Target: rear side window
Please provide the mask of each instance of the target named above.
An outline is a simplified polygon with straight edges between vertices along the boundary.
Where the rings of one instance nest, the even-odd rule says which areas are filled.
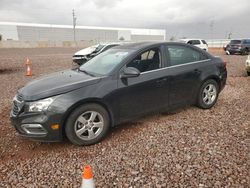
[[[199,45],[200,43],[200,41],[198,40],[192,40],[188,41],[188,44],[195,45]]]
[[[202,53],[191,48],[187,46],[172,45],[168,45],[166,51],[167,49],[167,54],[169,58],[171,66],[180,65],[193,62],[204,60],[209,58],[208,57]]]
[[[207,44],[205,40],[202,40],[203,45],[204,44]]]
[[[242,42],[245,44],[250,44],[250,39],[247,39]]]

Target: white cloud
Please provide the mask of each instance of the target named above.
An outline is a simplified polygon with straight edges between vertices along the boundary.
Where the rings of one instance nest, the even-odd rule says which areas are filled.
[[[244,28],[244,30],[241,29],[233,31],[239,35],[247,35],[247,32],[249,33],[250,27],[245,25],[249,16],[250,4],[250,0],[229,0],[225,1],[211,0],[210,1],[200,0],[128,0],[53,0],[55,1],[47,0],[40,1],[36,0],[11,0],[0,0],[0,21],[8,21],[31,22],[41,23],[62,24],[72,24],[72,9],[75,8],[77,19],[77,25],[111,26],[126,27],[167,28],[175,34],[181,33],[190,35],[194,34],[199,35],[204,35],[208,36],[209,30],[209,23],[214,20],[214,27],[218,29],[218,37],[224,36],[227,29],[231,31],[234,25]],[[248,31],[244,31],[246,27]]]

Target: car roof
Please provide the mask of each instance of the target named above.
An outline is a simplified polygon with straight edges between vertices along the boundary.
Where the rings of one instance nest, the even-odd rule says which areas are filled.
[[[143,48],[149,46],[153,44],[158,44],[155,42],[134,42],[132,43],[124,44],[120,46],[114,48],[125,49],[136,49]]]
[[[177,44],[184,45],[183,43],[179,42],[164,42],[166,41],[159,42],[155,42],[149,41],[151,42],[137,42],[133,43],[125,44],[118,46],[117,46],[111,49],[131,49],[136,50],[143,49],[149,47],[153,47],[158,45],[167,44]]]
[[[108,43],[99,43],[95,45],[102,45],[106,46],[113,45],[121,45],[121,43],[112,42]]]
[[[206,39],[193,38],[188,38],[184,39],[179,39],[183,41],[196,40],[204,40]]]

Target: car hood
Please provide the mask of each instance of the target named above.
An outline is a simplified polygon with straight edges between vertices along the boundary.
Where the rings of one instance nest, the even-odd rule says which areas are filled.
[[[75,70],[68,70],[64,71],[58,72],[42,77],[30,82],[18,91],[22,96],[23,94],[23,99],[27,101],[33,101],[61,94],[90,85],[94,84],[100,81],[102,77],[94,77],[86,74],[82,72],[79,72]]]
[[[92,53],[96,50],[96,46],[92,46],[87,48],[86,48],[79,51],[74,54],[77,55],[82,55],[83,56],[88,55]]]

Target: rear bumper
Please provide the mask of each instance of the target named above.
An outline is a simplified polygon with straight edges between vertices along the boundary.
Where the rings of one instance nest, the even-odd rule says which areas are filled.
[[[224,88],[226,84],[227,76],[227,71],[223,71],[225,72],[221,73],[219,77],[220,77],[220,90],[221,92]]]

